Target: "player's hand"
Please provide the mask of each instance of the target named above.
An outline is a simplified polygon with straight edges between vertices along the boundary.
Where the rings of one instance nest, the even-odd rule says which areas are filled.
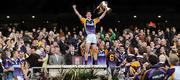
[[[71,7],[76,8],[76,5],[74,5]]]

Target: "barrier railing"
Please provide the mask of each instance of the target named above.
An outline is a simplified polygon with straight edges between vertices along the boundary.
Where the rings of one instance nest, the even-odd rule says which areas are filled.
[[[94,68],[100,69],[107,68],[107,65],[49,65],[45,68],[52,69],[74,69],[72,68],[79,69],[85,69],[83,68],[87,69]],[[45,67],[43,67],[32,67],[32,69],[41,69]]]
[[[107,65],[49,65],[46,67],[32,67],[31,70],[31,77],[35,76],[34,75],[34,70],[37,69],[50,69],[48,70],[53,69],[106,69],[107,67]]]

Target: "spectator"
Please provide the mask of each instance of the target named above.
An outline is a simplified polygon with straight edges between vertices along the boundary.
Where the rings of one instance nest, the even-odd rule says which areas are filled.
[[[32,34],[34,39],[38,39],[37,38],[39,35],[34,27],[32,30]]]
[[[78,55],[76,51],[75,52],[75,48],[72,44],[71,46],[70,44],[68,52],[67,51],[67,55],[66,53],[64,59],[65,57],[65,63],[68,65],[72,65],[73,58],[72,60],[73,56],[77,56]]]
[[[112,67],[119,66],[127,71],[123,74],[129,78],[134,79],[138,78],[140,80],[146,79],[147,80],[154,78],[159,79],[164,79],[164,76],[166,76],[166,79],[178,79],[177,75],[179,75],[178,69],[179,69],[180,47],[180,34],[177,33],[175,27],[170,28],[166,28],[165,31],[157,28],[157,34],[155,30],[147,28],[141,29],[136,26],[134,32],[129,28],[124,30],[121,35],[117,30],[113,31],[114,29],[109,28],[108,31],[103,30],[103,26],[98,34],[98,32],[96,33],[98,49],[97,52],[97,62],[100,63],[107,64]],[[14,68],[12,62],[12,57],[16,61],[20,60],[21,64],[25,64],[28,62],[30,68],[23,66],[25,70],[19,71],[27,75],[27,69],[34,67],[43,67],[47,66],[47,62],[49,62],[48,65],[65,65],[63,64],[72,65],[73,57],[78,56],[84,58],[85,40],[86,38],[82,32],[74,28],[73,31],[67,29],[65,34],[61,28],[59,33],[55,29],[59,28],[53,28],[53,32],[45,28],[41,29],[39,28],[37,29],[33,28],[32,31],[22,30],[16,30],[16,28],[10,28],[9,26],[7,34],[2,34],[0,30],[0,53],[2,50],[0,61],[0,70],[3,66],[3,73],[6,75],[2,77],[7,80],[13,78],[13,73],[16,72],[16,68]],[[111,74],[118,73],[114,69],[110,69],[114,72]],[[79,32],[79,35],[77,35],[73,32]],[[35,70],[35,72],[40,72],[40,70]],[[153,71],[155,74],[150,75]],[[118,37],[118,39],[115,38]]]
[[[4,52],[0,51],[0,80],[3,80],[3,68],[2,57],[2,53]]]
[[[14,51],[16,52],[13,52],[11,60],[11,64],[14,70],[13,71],[13,79],[22,80],[26,77],[24,76],[28,76],[24,74],[22,68],[22,64],[24,62],[19,59],[19,51]]]
[[[60,50],[58,46],[55,46],[55,50],[54,54],[52,54],[49,58],[49,64],[52,65],[60,65],[65,64],[64,58],[60,52]]]
[[[167,74],[166,79],[169,80],[179,80],[180,78],[179,77],[180,73],[179,69],[180,71],[180,66],[178,65],[179,59],[177,55],[175,54],[170,54],[169,59],[171,65],[169,69],[167,70]]]
[[[59,46],[62,54],[66,54],[67,47],[65,43],[65,36],[62,36],[60,37]]]
[[[43,61],[40,56],[41,55],[36,54],[35,50],[36,52],[36,47],[32,46],[30,49],[30,54],[28,58],[26,59],[29,64],[29,66],[30,68],[35,67],[41,67],[43,62]],[[35,73],[40,71],[41,70],[36,70],[34,71]],[[28,52],[29,52],[29,51],[28,50]]]
[[[165,38],[169,44],[167,45],[172,45],[172,33],[171,33],[169,28],[166,28],[165,37]]]
[[[23,39],[26,45],[26,43],[31,43],[31,38],[28,34],[28,32],[25,32],[24,37],[23,35]]]
[[[166,54],[161,54],[159,57],[159,63],[158,64],[162,67],[167,68],[165,67],[169,66],[169,64],[165,62],[167,62],[166,58],[167,59],[165,55]]]
[[[111,28],[109,28],[109,32],[105,35],[104,36],[103,27],[101,27],[101,29],[100,36],[103,41],[110,41],[111,42],[116,39],[116,35]]]
[[[146,71],[144,73],[141,79],[144,80],[164,80],[165,78],[166,72],[165,68],[158,66],[157,64],[159,61],[157,56],[152,54],[153,55],[150,55],[148,59],[151,65],[150,69],[149,69]]]
[[[12,30],[9,26],[7,32],[6,37],[10,37],[9,36],[11,33]]]
[[[72,36],[67,37],[69,38],[67,43],[70,45],[72,45],[76,47],[78,42],[77,39],[77,35],[75,34]]]
[[[12,80],[13,78],[13,73],[14,69],[11,63],[11,52],[8,50],[6,50],[4,54],[3,52],[1,56],[2,56],[2,61],[4,69],[3,71],[5,74],[5,75],[4,79],[8,80]]]
[[[139,34],[139,38],[143,43],[145,40],[145,34],[143,30],[141,29]]]

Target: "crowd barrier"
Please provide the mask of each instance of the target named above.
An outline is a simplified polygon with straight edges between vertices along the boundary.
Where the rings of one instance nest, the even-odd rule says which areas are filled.
[[[35,75],[34,71],[38,69],[40,69],[44,71],[45,69],[48,70],[48,73],[53,76],[58,75],[59,71],[59,69],[106,69],[107,67],[107,65],[49,65],[45,67],[32,67],[30,71],[31,71],[31,77],[34,77],[34,73]]]

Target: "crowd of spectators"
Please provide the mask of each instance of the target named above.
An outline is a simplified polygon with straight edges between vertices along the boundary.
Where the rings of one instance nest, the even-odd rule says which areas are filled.
[[[106,31],[101,27],[100,31],[96,33],[97,38],[98,42],[98,52],[104,53],[106,58],[106,64],[108,65],[119,66],[125,69],[124,75],[128,78],[139,80],[156,80],[171,79],[178,80],[180,79],[178,76],[180,73],[178,71],[180,67],[179,59],[180,57],[180,34],[177,33],[175,27],[166,28],[165,30],[157,29],[153,29],[145,28],[141,29],[135,26],[134,29],[126,29],[118,31],[110,28]],[[8,28],[7,32],[0,32],[0,68],[1,72],[0,77],[8,80],[16,79],[17,80],[24,80],[24,79],[28,80],[29,69],[33,67],[40,67],[50,65],[70,65],[74,64],[73,60],[73,56],[80,56],[83,58],[84,54],[85,34],[83,31],[70,32],[64,32],[61,28],[58,33],[56,29],[56,31],[46,30],[46,28],[38,29],[33,28],[32,31],[25,31],[21,30],[19,31],[14,28]],[[121,32],[124,34],[117,34]],[[35,71],[38,72],[39,70]]]

